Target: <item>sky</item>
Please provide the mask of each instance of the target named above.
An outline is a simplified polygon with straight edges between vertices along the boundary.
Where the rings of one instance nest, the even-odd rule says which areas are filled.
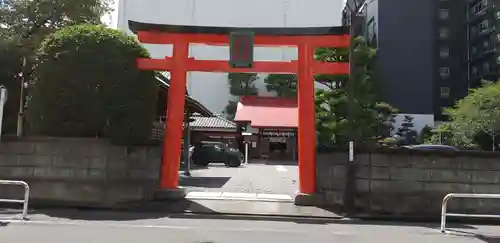
[[[104,15],[101,19],[104,23],[110,27],[115,28],[117,27],[118,11],[118,4],[120,0],[114,0],[113,6],[112,7],[113,9],[111,13],[109,14]]]
[[[117,28],[118,12],[118,5],[120,0],[114,0],[113,9],[111,13],[109,14],[107,14],[102,17],[102,21],[108,25],[108,26],[113,28]],[[344,4],[348,0],[343,0]]]

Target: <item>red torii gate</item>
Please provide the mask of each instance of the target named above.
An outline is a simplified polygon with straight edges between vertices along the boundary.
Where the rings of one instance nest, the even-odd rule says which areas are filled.
[[[344,27],[271,28],[237,28],[165,25],[144,23],[129,21],[129,28],[137,34],[139,42],[153,44],[173,44],[173,55],[164,59],[157,59],[141,58],[137,60],[138,69],[149,70],[166,70],[171,72],[171,81],[168,96],[166,126],[164,137],[163,156],[161,171],[161,189],[177,189],[178,187],[181,145],[183,125],[187,72],[191,71],[212,72],[290,73],[298,75],[298,98],[299,120],[298,134],[299,162],[299,187],[300,193],[311,194],[316,191],[316,148],[315,107],[314,98],[315,92],[313,74],[349,74],[349,63],[327,63],[314,60],[314,49],[320,47],[349,47],[348,29]],[[251,68],[232,68],[226,60],[199,60],[189,57],[189,47],[190,43],[213,45],[229,45],[229,33],[240,32],[253,33],[255,46],[277,46],[298,47],[298,60],[285,62],[257,61],[253,63]]]

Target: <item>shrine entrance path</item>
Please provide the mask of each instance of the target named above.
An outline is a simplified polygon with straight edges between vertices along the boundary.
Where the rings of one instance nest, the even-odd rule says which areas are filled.
[[[188,192],[202,192],[225,193],[230,196],[245,196],[242,194],[248,194],[250,198],[252,194],[288,195],[291,200],[298,190],[298,169],[297,162],[293,161],[261,161],[257,160],[237,168],[224,167],[224,165],[212,164],[205,168],[193,169],[190,177],[181,175],[180,182],[180,186],[186,188]]]

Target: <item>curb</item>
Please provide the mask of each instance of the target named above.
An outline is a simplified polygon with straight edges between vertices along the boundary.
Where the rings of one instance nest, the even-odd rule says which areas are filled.
[[[265,214],[238,213],[225,213],[221,212],[209,213],[185,212],[184,213],[175,215],[175,213],[172,218],[201,218],[205,217],[209,218],[226,219],[251,220],[266,220],[273,219],[279,221],[288,221],[292,220],[301,221],[320,221],[327,222],[344,221],[351,220],[341,216],[337,217],[326,217],[316,216],[294,215]]]

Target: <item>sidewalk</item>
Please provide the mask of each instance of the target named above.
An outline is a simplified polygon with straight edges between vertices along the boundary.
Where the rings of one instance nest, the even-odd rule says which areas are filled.
[[[317,220],[335,220],[342,219],[343,217],[327,210],[314,207],[295,206],[294,203],[283,199],[281,201],[277,200],[260,201],[247,195],[248,198],[233,198],[229,199],[221,197],[216,197],[201,199],[189,199],[173,202],[151,202],[138,204],[130,208],[123,210],[105,210],[85,209],[81,210],[68,208],[50,208],[29,210],[28,217],[31,220],[46,220],[46,215],[51,215],[57,218],[77,218],[84,219],[93,218],[92,214],[109,212],[115,214],[154,215],[170,217],[168,215],[196,215],[210,217],[269,218],[291,218]],[[20,219],[20,210],[4,210],[0,209],[0,221],[7,219]],[[194,194],[200,198],[201,196]]]

